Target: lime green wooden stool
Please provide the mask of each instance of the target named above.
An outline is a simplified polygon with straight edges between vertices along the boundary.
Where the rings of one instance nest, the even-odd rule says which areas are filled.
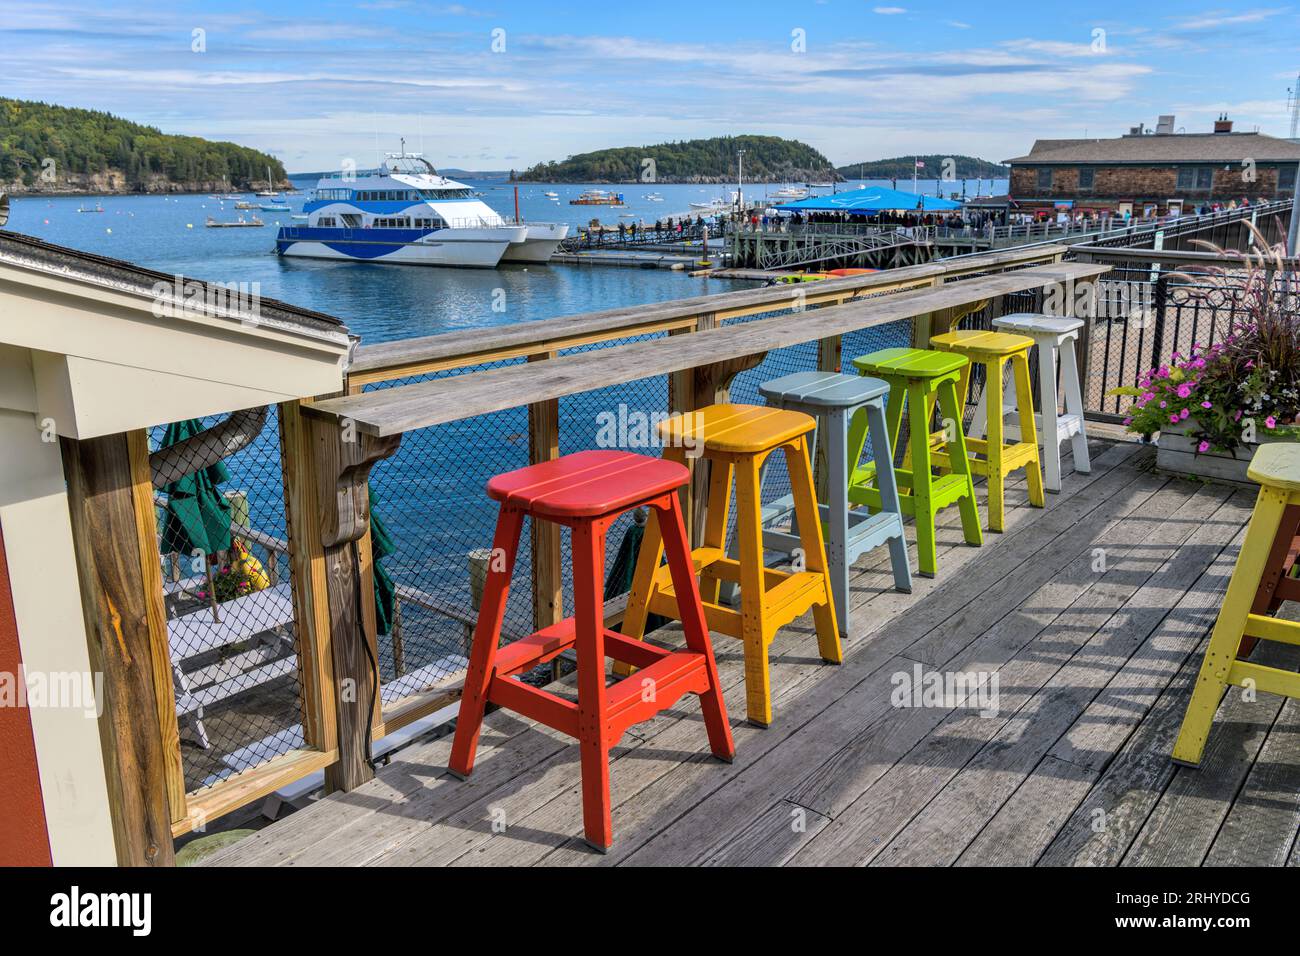
[[[967,329],[946,332],[932,337],[930,343],[934,348],[966,357],[970,363],[962,373],[957,393],[964,403],[968,390],[971,364],[983,364],[986,370],[985,388],[990,408],[1001,408],[1006,367],[1010,363],[1019,414],[1019,441],[1007,443],[1003,441],[1003,422],[995,416],[987,416],[987,439],[966,437],[967,446],[972,455],[984,455],[983,459],[972,457],[968,463],[972,471],[987,478],[988,510],[988,530],[1002,532],[1005,524],[1004,503],[1006,477],[1016,469],[1025,468],[1030,504],[1036,507],[1046,507],[1034,413],[1028,357],[1035,341],[1028,336],[998,331]],[[940,446],[944,436],[937,434],[932,437],[933,458],[937,468],[946,469],[951,464]]]
[[[1293,510],[1289,522],[1286,513],[1300,504],[1300,445],[1289,443],[1262,444],[1249,466],[1248,476],[1262,486],[1173,751],[1174,761],[1192,766],[1199,765],[1215,714],[1227,685],[1247,687],[1300,700],[1300,674],[1238,659],[1243,637],[1300,645],[1300,623],[1251,612],[1268,572],[1279,573],[1296,532]]]
[[[950,473],[936,477],[932,473],[931,445],[928,441],[910,442],[911,450],[903,468],[895,469],[902,512],[915,518],[919,574],[934,577],[937,567],[935,517],[940,510],[955,503],[959,508],[965,540],[972,545],[982,545],[982,535],[964,434],[957,386],[970,362],[963,356],[940,351],[890,347],[857,358],[852,361],[859,373],[883,379],[891,386],[886,416],[890,447],[897,447],[904,406],[908,409],[910,435],[927,436],[936,403],[944,419],[958,423],[955,428],[945,429],[943,448],[952,465]],[[877,462],[854,464],[848,492],[850,502],[880,511],[883,505],[876,474]]]

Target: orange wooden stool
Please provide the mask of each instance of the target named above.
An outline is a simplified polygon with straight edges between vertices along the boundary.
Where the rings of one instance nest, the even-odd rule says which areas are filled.
[[[820,657],[830,663],[841,663],[842,651],[807,442],[817,422],[803,412],[731,403],[712,405],[683,416],[673,416],[658,426],[666,460],[684,461],[689,448],[696,448],[711,465],[703,542],[689,555],[701,581],[705,613],[711,629],[743,641],[748,720],[764,728],[772,723],[769,648],[779,629],[812,610]],[[784,455],[791,484],[800,548],[791,572],[766,567],[760,471],[763,462],[779,449]],[[661,547],[668,548],[668,537],[652,518],[646,528],[624,617],[623,633],[630,638],[642,638],[648,613],[674,616],[678,575],[674,569],[670,580],[660,562]],[[728,556],[726,542],[733,475],[736,495],[738,560]],[[720,604],[720,582],[740,584],[740,609]]]
[[[612,844],[608,754],[628,727],[672,706],[685,693],[698,693],[712,754],[728,762],[733,758],[734,748],[676,491],[689,481],[689,470],[680,463],[613,450],[584,451],[500,475],[488,482],[488,494],[501,505],[448,768],[463,778],[471,772],[486,704],[498,704],[578,739],[580,746],[585,839],[602,852]],[[603,626],[603,589],[606,532],[619,515],[639,507],[651,507],[662,531],[687,647],[673,652],[631,639]],[[524,515],[571,528],[575,616],[497,649]],[[578,697],[576,702],[514,679],[571,647],[577,647]],[[606,687],[606,656],[638,668],[634,677]]]

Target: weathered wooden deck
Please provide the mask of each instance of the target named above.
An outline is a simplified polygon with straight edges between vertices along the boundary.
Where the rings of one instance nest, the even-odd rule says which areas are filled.
[[[918,578],[914,595],[894,593],[883,550],[859,562],[853,628],[841,667],[820,662],[809,622],[786,627],[771,650],[776,722],[765,731],[745,724],[740,645],[721,636],[715,642],[738,752],[731,766],[709,758],[695,698],[628,733],[611,764],[616,845],[603,856],[582,842],[577,747],[557,733],[500,710],[487,717],[475,775],[465,783],[446,772],[450,737],[410,747],[360,789],[327,797],[209,859],[223,865],[621,864],[1300,865],[1300,703],[1264,694],[1249,702],[1236,689],[1224,697],[1201,769],[1172,765],[1170,749],[1251,509],[1253,493],[1153,475],[1151,448],[1095,441],[1092,475],[1071,474],[1045,510],[1027,508],[1022,482],[1008,491],[1008,530],[975,549],[962,544],[952,508],[944,515],[938,579]],[[975,672],[998,677],[997,714],[983,717],[973,705],[900,707],[891,703],[896,677],[919,667],[928,672]],[[1300,664],[1300,649],[1259,645],[1274,665]]]

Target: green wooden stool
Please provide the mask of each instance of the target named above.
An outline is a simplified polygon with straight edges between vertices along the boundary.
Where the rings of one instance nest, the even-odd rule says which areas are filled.
[[[930,444],[925,440],[910,442],[910,467],[895,469],[902,513],[915,517],[919,573],[933,578],[937,566],[935,516],[940,510],[953,504],[958,505],[966,543],[977,546],[982,545],[982,535],[964,434],[962,410],[956,387],[970,361],[965,356],[940,351],[889,347],[857,358],[852,361],[860,373],[885,380],[891,386],[886,418],[891,447],[897,447],[905,401],[908,408],[910,436],[927,436],[936,402],[944,420],[956,424],[943,430],[947,455],[952,464],[951,473],[933,476]],[[849,501],[879,511],[883,505],[874,461],[855,468],[848,490]]]

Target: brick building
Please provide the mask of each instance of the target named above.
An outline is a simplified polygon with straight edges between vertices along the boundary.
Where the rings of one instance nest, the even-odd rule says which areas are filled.
[[[1010,195],[1022,211],[1034,213],[1072,211],[1138,216],[1190,212],[1212,205],[1291,198],[1300,157],[1300,143],[1252,132],[1234,132],[1226,115],[1216,121],[1213,133],[1174,132],[1174,117],[1162,116],[1155,132],[1137,126],[1126,135],[1108,139],[1037,140],[1029,154],[1005,161],[1011,166]]]

